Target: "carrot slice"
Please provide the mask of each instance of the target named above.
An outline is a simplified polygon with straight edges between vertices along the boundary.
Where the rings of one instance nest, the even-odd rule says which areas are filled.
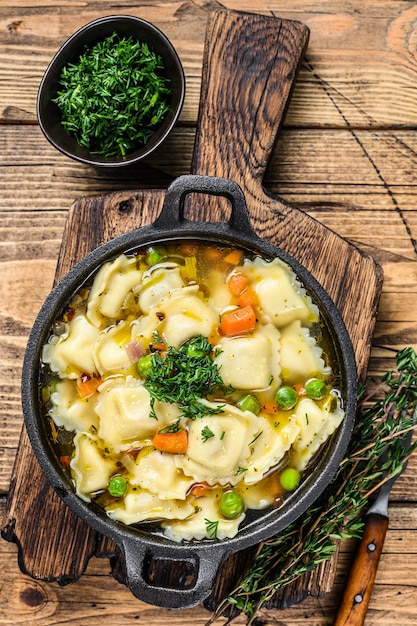
[[[153,344],[151,344],[151,350],[154,351],[166,351],[167,347],[166,343],[163,341],[158,342]]]
[[[265,402],[262,407],[262,411],[268,414],[274,414],[278,412],[278,408],[276,402]]]
[[[254,329],[256,324],[256,316],[254,310],[250,305],[245,307],[241,307],[225,313],[221,316],[221,329],[224,335],[231,336],[239,335],[250,331]]]
[[[242,252],[238,250],[235,249],[230,252],[224,257],[224,261],[232,265],[238,265],[240,262],[242,258]]]
[[[239,298],[239,305],[242,307],[250,306],[253,308],[257,307],[258,302],[257,295],[251,288],[246,288],[241,294]]]
[[[216,261],[220,260],[223,256],[224,253],[223,250],[215,246],[206,246],[203,250],[205,256],[207,260],[212,261]]]
[[[304,395],[306,394],[303,384],[299,383],[298,383],[294,385],[294,389],[299,396]]]
[[[157,432],[153,438],[152,443],[155,448],[161,451],[176,454],[183,454],[187,451],[188,445],[188,435],[186,430],[181,429],[175,432],[167,433]]]
[[[83,373],[77,380],[77,389],[79,394],[82,398],[86,398],[94,394],[98,387],[102,382],[101,377],[91,376],[85,373]]]
[[[240,273],[236,273],[231,275],[227,283],[228,288],[230,292],[233,296],[239,296],[247,285],[248,279],[246,276]]]
[[[203,496],[207,494],[210,488],[208,484],[206,483],[196,483],[191,487],[190,491],[190,495],[197,497]]]

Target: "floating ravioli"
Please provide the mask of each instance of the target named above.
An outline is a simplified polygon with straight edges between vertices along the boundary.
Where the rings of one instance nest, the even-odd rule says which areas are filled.
[[[151,343],[153,335],[157,329],[159,333],[162,326],[162,322],[156,311],[152,311],[152,312],[139,318],[135,320],[131,323],[131,340],[140,339],[144,339]]]
[[[156,495],[146,491],[138,489],[127,494],[123,500],[123,506],[117,505],[107,508],[107,512],[110,517],[126,524],[134,524],[145,520],[176,519],[181,520],[186,518],[193,514],[195,510],[193,506],[187,501],[175,500],[162,500]]]
[[[87,311],[87,316],[92,323],[96,326],[100,326],[103,320],[103,316],[112,319],[120,318],[123,314],[123,308],[128,298],[132,291],[139,286],[142,277],[142,273],[137,267],[137,257],[128,257],[122,254],[114,260],[104,264],[97,273],[90,293]]]
[[[56,390],[52,393],[50,398],[52,403],[50,414],[57,426],[61,426],[68,430],[87,431],[92,427],[97,428],[98,424],[98,417],[94,410],[95,402],[95,398],[91,397],[84,399],[79,396],[76,386],[69,380],[64,380],[56,384]]]
[[[300,434],[293,444],[294,454],[291,460],[291,465],[301,472],[305,469],[307,465],[322,444],[329,438],[342,422],[344,417],[344,412],[338,404],[336,411],[330,412],[325,409],[320,407],[314,400],[308,398],[304,398],[297,404],[295,415],[296,421],[300,428]]]
[[[270,323],[264,327],[260,327],[254,334],[243,337],[229,338],[223,338],[216,347],[220,351],[214,360],[220,370],[220,374],[225,384],[230,385],[237,389],[265,390],[270,387],[276,390],[280,383],[280,332]]]
[[[84,373],[91,375],[96,371],[94,361],[92,355],[92,348],[98,336],[99,330],[89,322],[89,320],[83,315],[76,315],[68,326],[68,331],[60,336],[53,335],[49,341],[44,347],[42,357],[43,362],[48,364],[53,372],[58,372],[61,378],[68,378],[72,379],[77,378]]]
[[[316,344],[315,340],[310,334],[308,329],[302,326],[300,321],[296,320],[281,330],[281,375],[285,383],[292,385],[318,375],[328,376],[332,372],[330,368],[325,366],[324,360],[322,358],[322,348]]]
[[[257,417],[259,430],[251,447],[252,451],[244,477],[244,482],[250,484],[258,481],[273,467],[279,464],[297,437],[300,431],[300,427],[296,422],[294,417],[290,416],[287,420],[280,418],[281,424],[274,426],[268,418],[261,415]]]
[[[297,280],[295,274],[288,265],[277,258],[270,262],[257,258],[253,261],[245,261],[242,270],[248,277],[250,286],[256,291],[259,299],[259,310],[263,323],[270,321],[279,328],[297,319],[309,323],[318,320],[319,314],[317,306],[313,304],[310,297],[306,295],[305,291]]]
[[[164,453],[150,448],[150,453],[146,448],[138,454],[135,464],[136,468],[129,481],[132,485],[136,485],[153,493],[158,495],[161,500],[176,499],[185,499],[187,492],[195,481],[191,478],[184,476],[183,472],[176,467],[174,455]]]
[[[211,334],[213,327],[219,320],[218,314],[198,297],[197,292],[200,287],[192,285],[172,292],[166,300],[160,305],[160,311],[164,314],[165,318],[163,325],[163,334],[168,344],[178,348],[189,339],[199,335],[208,336]]]
[[[150,416],[150,397],[148,392],[139,380],[130,376],[125,379],[123,377],[111,378],[100,386],[99,398],[95,409],[100,419],[98,433],[99,437],[108,443],[115,452],[128,449],[143,442],[155,432],[158,423]]]
[[[158,420],[156,425],[158,429],[175,422],[181,418],[182,412],[178,404],[172,403],[162,402],[158,400],[155,400],[154,405],[154,411],[156,415]]]
[[[233,490],[240,494],[243,499],[247,509],[261,510],[273,504],[275,500],[275,493],[273,489],[269,490],[259,483],[246,484],[246,483],[242,481]]]
[[[102,454],[93,437],[85,433],[79,433],[74,437],[75,455],[71,462],[71,467],[75,475],[76,489],[77,494],[84,500],[90,500],[91,495],[100,490],[105,489],[108,485],[110,478],[115,472],[117,468],[113,462]]]
[[[245,517],[245,513],[241,513],[236,519],[225,519],[219,513],[216,501],[214,497],[209,495],[204,497],[198,498],[197,502],[198,508],[197,512],[189,518],[182,521],[174,522],[169,524],[162,524],[165,536],[175,541],[210,538],[208,527],[209,524],[217,524],[216,535],[217,539],[233,538],[237,534],[240,524]]]
[[[224,273],[216,270],[212,270],[210,274],[210,301],[212,305],[216,310],[219,314],[230,305],[230,291],[228,287],[227,280],[225,281]]]
[[[131,367],[132,362],[125,348],[130,339],[130,325],[124,321],[119,324],[110,327],[110,328],[100,332],[93,347],[93,356],[94,362],[98,371],[102,377],[115,373],[119,373],[127,370]]]
[[[193,285],[174,290],[146,315],[132,322],[132,339],[142,337],[151,341],[153,334],[156,330],[163,335],[168,345],[178,348],[189,339],[200,335],[207,336],[211,334],[213,327],[219,320],[218,314],[197,295],[199,286]]]
[[[212,485],[216,483],[223,484],[237,484],[242,478],[241,474],[245,471],[251,451],[249,445],[257,431],[257,417],[249,411],[242,411],[233,405],[203,401],[212,408],[218,408],[223,407],[224,412],[204,417],[190,422],[189,427],[189,439],[187,455],[175,455],[176,466],[181,468],[186,476],[194,477],[195,482],[207,482]],[[213,434],[207,438],[204,434],[209,431]]]
[[[168,264],[163,267],[159,266],[151,272],[145,272],[143,279],[139,300],[139,306],[144,313],[149,313],[154,307],[159,305],[172,291],[184,286],[184,282],[182,278],[179,266],[175,264]]]

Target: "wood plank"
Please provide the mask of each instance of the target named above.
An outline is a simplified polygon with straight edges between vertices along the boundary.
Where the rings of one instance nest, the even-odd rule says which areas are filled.
[[[244,191],[254,228],[261,235],[277,244],[281,244],[312,272],[333,298],[345,320],[354,345],[360,378],[364,380],[381,283],[380,270],[372,260],[304,213],[265,193],[260,184],[276,134],[281,125],[283,115],[307,40],[307,29],[297,22],[278,22],[274,19],[222,11],[212,18],[207,36],[199,125],[191,170],[197,173],[229,177],[238,182]],[[17,542],[27,563],[27,570],[32,576],[56,580],[77,579],[85,568],[94,539],[94,531],[85,527],[86,540],[82,546],[79,542],[82,532],[79,520],[66,509],[65,516],[75,532],[59,542],[56,531],[63,507],[42,481],[42,475],[28,450],[27,436],[22,436],[13,475],[13,486],[10,492],[5,531],[6,537]],[[82,199],[73,206],[63,239],[57,278],[90,249],[125,230],[119,209],[126,202],[124,194],[115,193],[107,197]],[[154,220],[160,209],[163,193],[145,191],[128,198],[133,222],[141,226]],[[331,564],[304,578],[284,598],[285,604],[300,601],[312,590],[329,589],[334,568]],[[232,584],[241,567],[239,555],[233,555],[221,571],[207,604],[214,608],[227,591],[222,581]],[[193,219],[220,221],[218,205],[199,199],[193,203]],[[32,485],[33,478],[54,512],[52,516],[45,516]],[[34,513],[36,506],[39,510],[36,537],[27,521]],[[231,105],[229,85],[239,85]],[[229,143],[223,140],[224,125],[229,129]],[[261,71],[258,58],[261,53],[265,63]],[[275,46],[264,43],[276,38],[280,34]],[[292,221],[300,233],[295,236]]]
[[[384,247],[383,239],[368,240],[374,234],[372,225],[377,211],[382,221],[385,211],[386,229],[390,231],[391,250],[415,258],[415,246],[410,238],[417,239],[417,213],[415,196],[417,157],[417,134],[413,131],[380,132],[360,131],[360,140],[367,150],[365,154],[349,131],[321,130],[308,130],[284,130],[272,155],[264,180],[265,187],[285,200],[308,211],[315,211],[312,215],[342,235],[359,243],[364,241],[376,248]],[[23,139],[20,126],[4,126],[0,135],[0,175],[4,185],[0,199],[0,211],[67,210],[77,196],[90,196],[118,190],[166,187],[173,178],[190,172],[195,131],[178,129],[172,134],[165,148],[159,150],[142,168],[119,172],[108,172],[87,167],[70,160],[53,149],[36,126],[26,127]],[[406,252],[400,248],[407,239],[409,248]],[[383,172],[382,180],[375,171]],[[20,149],[16,155],[16,143]],[[174,155],[181,155],[180,161]]]
[[[108,563],[102,559],[92,559],[83,577],[75,584],[61,587],[57,584],[35,580],[21,573],[17,564],[17,549],[15,545],[0,540],[0,561],[9,565],[3,571],[0,589],[0,623],[9,624],[9,618],[13,615],[14,624],[36,623],[36,626],[46,626],[63,621],[69,626],[77,626],[81,623],[127,626],[135,619],[140,623],[163,626],[168,622],[174,626],[204,626],[211,614],[201,607],[174,612],[152,607],[136,600],[125,587],[108,576]],[[417,508],[396,506],[391,508],[390,525],[366,623],[370,626],[391,626],[394,622],[400,626],[414,626],[417,595],[417,568],[415,556],[417,543]],[[335,612],[339,596],[349,565],[355,542],[342,542],[334,590],[323,599],[309,598],[302,603],[289,609],[262,612],[262,626],[273,626],[279,623],[295,626],[308,624],[312,626],[329,626]],[[5,499],[0,497],[0,518],[4,513]],[[244,626],[243,617],[233,622],[238,626]],[[400,568],[407,566],[407,578],[404,577]],[[216,626],[224,625],[224,620],[216,620]]]
[[[369,376],[381,374],[393,366],[394,350],[412,343],[417,350],[415,281],[417,217],[416,194],[416,103],[414,50],[416,6],[404,0],[375,0],[365,3],[354,0],[324,0],[320,3],[310,0],[297,4],[284,0],[252,3],[247,0],[228,0],[222,4],[241,10],[269,13],[301,20],[311,28],[310,45],[292,99],[283,132],[265,178],[266,187],[304,210],[374,257],[384,267],[385,279],[369,366]],[[0,493],[7,493],[20,429],[20,366],[27,334],[37,309],[52,282],[65,217],[74,198],[127,189],[166,187],[171,178],[190,171],[201,76],[202,44],[207,15],[218,3],[143,0],[139,6],[131,0],[112,3],[111,11],[146,15],[165,30],[181,36],[175,39],[187,73],[187,97],[179,125],[166,147],[136,171],[116,175],[84,168],[53,151],[36,126],[35,101],[39,80],[52,54],[79,23],[103,14],[103,3],[69,0],[57,9],[56,1],[4,0],[0,14],[0,125],[0,175],[2,182],[0,206],[0,334],[3,357],[0,368]],[[0,562],[5,565],[0,586],[0,622],[49,624],[63,622],[77,626],[81,623],[130,624],[133,619],[157,625],[168,622],[203,626],[208,613],[201,609],[171,613],[141,604],[110,576],[107,561],[93,558],[80,582],[66,587],[31,579],[18,571],[16,546],[0,540]],[[415,626],[417,594],[415,507],[395,505],[383,560],[366,622],[367,626]],[[322,600],[311,598],[288,610],[266,612],[261,616],[264,626],[280,623],[328,626],[332,621],[353,547],[353,542],[341,550],[334,590]],[[415,456],[392,494],[397,502],[415,500],[417,467]],[[21,247],[26,260],[17,267]],[[0,498],[0,519],[4,512],[4,498]]]
[[[302,21],[311,29],[311,37],[308,53],[293,96],[287,120],[290,125],[346,128],[351,127],[414,126],[417,112],[417,96],[414,88],[417,70],[412,48],[409,43],[416,14],[416,7],[405,0],[375,0],[358,5],[355,0],[325,0],[319,4],[310,0],[296,6],[289,0],[272,0],[256,2],[256,12]],[[37,90],[43,73],[56,50],[72,33],[87,22],[110,12],[97,1],[86,1],[81,12],[78,1],[67,2],[57,10],[51,2],[2,3],[2,19],[0,33],[0,70],[3,79],[0,84],[0,120],[7,124],[16,120],[34,124]],[[184,66],[187,78],[187,93],[181,118],[181,123],[194,123],[197,117],[204,35],[208,14],[220,4],[214,3],[160,0],[157,4],[146,0],[138,5],[132,0],[117,0],[112,3],[110,13],[128,13],[152,21],[164,31],[177,49]],[[254,12],[253,0],[224,0],[221,7]]]

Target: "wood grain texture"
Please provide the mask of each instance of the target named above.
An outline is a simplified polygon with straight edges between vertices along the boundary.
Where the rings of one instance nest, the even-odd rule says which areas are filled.
[[[297,132],[284,130],[280,135],[279,148],[274,152],[264,181],[269,193],[279,194],[286,201],[297,204],[316,219],[374,257],[384,268],[384,283],[379,308],[376,335],[378,344],[398,348],[408,343],[417,348],[416,259],[413,242],[417,237],[417,211],[413,194],[417,136],[408,131],[399,134],[400,143],[410,149],[395,160],[395,150],[384,152],[384,146],[391,145],[388,132],[382,144],[379,137],[369,138],[368,146],[375,162],[385,163],[385,175],[390,185],[386,187],[371,177],[371,167],[362,167],[357,153],[348,147],[353,145],[350,134],[342,131],[325,131],[324,136],[331,135],[331,141],[321,141],[323,135],[318,130]],[[20,398],[20,366],[26,339],[37,311],[51,287],[68,209],[75,195],[94,197],[102,186],[103,191],[126,190],[120,192],[127,198],[146,182],[161,185],[157,171],[151,179],[144,172],[126,174],[118,179],[81,167],[57,154],[54,166],[52,151],[45,163],[35,163],[34,153],[40,153],[45,142],[36,127],[26,127],[20,142],[22,149],[16,157],[7,135],[18,139],[20,126],[6,126],[0,134],[0,177],[4,184],[0,200],[0,260],[1,266],[0,333],[4,356],[0,364],[1,382],[0,408],[3,419],[0,435],[0,492],[7,492],[21,425]],[[172,144],[172,154],[188,155],[186,162],[191,166],[191,155],[194,132],[189,132],[184,141]],[[381,350],[374,347],[370,371],[382,372],[390,363]],[[163,164],[170,172],[161,178],[167,185],[173,175],[187,173],[186,165],[174,167],[174,156]],[[329,146],[344,157],[331,163],[330,172],[326,173]],[[396,190],[407,186],[406,196]],[[387,188],[395,194],[394,204]],[[314,161],[308,158],[314,148]]]
[[[218,12],[212,19],[206,43],[206,60],[203,66],[201,101],[192,166],[192,172],[230,178],[239,184],[244,191],[254,229],[298,259],[319,281],[338,305],[356,350],[357,365],[361,376],[365,371],[369,356],[369,345],[375,324],[369,323],[369,332],[365,333],[363,311],[376,311],[382,284],[382,273],[373,260],[315,220],[307,219],[305,213],[275,197],[267,194],[262,184],[266,168],[285,115],[294,83],[310,34],[302,24],[234,13],[226,26],[223,17],[224,13]],[[360,291],[361,307],[358,307],[358,294],[354,284],[359,279],[368,287]],[[332,259],[332,271],[329,273],[329,259]],[[198,203],[193,210],[203,211]],[[227,132],[228,141],[223,141]]]
[[[372,259],[303,212],[266,193],[262,186],[263,175],[284,116],[298,69],[308,40],[308,31],[302,24],[236,12],[221,11],[214,14],[208,26],[200,110],[192,168],[193,172],[230,178],[239,183],[245,194],[253,226],[260,235],[283,247],[305,265],[325,287],[343,315],[354,346],[360,378],[364,380],[382,281],[380,269]],[[94,532],[87,527],[82,530],[80,521],[63,506],[48,487],[28,448],[24,434],[16,459],[12,488],[9,493],[8,519],[4,536],[18,543],[26,572],[37,578],[62,581],[69,580],[71,571],[75,581],[80,577],[97,542]],[[152,222],[159,213],[164,195],[162,191],[152,190],[127,195],[119,192],[97,198],[82,198],[73,204],[64,232],[56,276],[57,281],[85,254],[102,243],[129,229]],[[331,589],[336,563],[331,561],[275,598],[270,606],[288,606],[310,595],[318,595]],[[240,574],[243,563],[250,564],[250,556],[231,556],[218,575],[216,584],[206,604],[212,611],[231,588]],[[189,203],[189,216],[196,220],[221,221],[218,204],[198,198]],[[106,552],[114,558],[114,576],[123,579],[124,568],[117,549],[108,542]],[[36,509],[38,521],[36,531],[27,521]],[[60,529],[63,525],[75,529],[62,540]],[[43,515],[39,503],[47,499],[49,515]],[[85,546],[79,544],[83,531],[86,535]],[[79,556],[78,568],[71,553]],[[227,128],[228,142],[223,140]],[[47,574],[49,560],[52,566]]]
[[[197,119],[205,27],[211,11],[222,6],[216,1],[175,2],[158,0],[112,2],[111,9],[98,2],[70,0],[59,7],[53,2],[34,3],[30,0],[11,3],[5,0],[0,9],[0,256],[0,339],[2,350],[0,370],[0,495],[8,491],[21,428],[20,391],[20,370],[26,338],[37,311],[52,284],[66,217],[74,198],[118,191],[130,195],[143,188],[165,188],[173,177],[190,172]],[[278,146],[273,150],[263,183],[268,191],[299,207],[377,260],[384,269],[384,281],[368,370],[369,380],[393,367],[395,350],[411,344],[417,349],[416,306],[417,278],[416,121],[417,117],[415,4],[402,0],[338,0],[292,2],[285,0],[262,1],[234,0],[222,4],[231,8],[299,20],[311,29],[309,47],[294,90]],[[110,11],[134,14],[152,20],[168,34],[179,52],[186,72],[187,94],[181,120],[165,147],[159,150],[142,166],[128,172],[108,174],[76,164],[53,150],[36,126],[35,103],[39,81],[54,51],[79,26]],[[43,626],[54,624],[129,624],[135,619],[147,624],[204,624],[210,613],[201,608],[178,614],[143,605],[110,575],[108,559],[91,559],[79,582],[64,587],[26,577],[18,569],[16,545],[0,540],[0,624],[28,623]],[[416,523],[417,461],[414,457],[393,490],[389,528],[366,621],[366,626],[414,626],[417,620],[417,584]],[[266,611],[261,615],[263,626],[305,624],[329,626],[335,613],[355,542],[341,545],[334,588],[321,599],[312,598],[283,611]],[[5,496],[0,497],[0,518],[5,513]],[[106,553],[108,545],[96,545],[96,554]]]
[[[3,0],[0,19],[0,69],[3,79],[0,85],[0,119],[5,123],[20,121],[35,123],[36,94],[42,75],[54,53],[73,32],[88,22],[109,12],[130,14],[152,21],[164,31],[177,49],[187,76],[187,94],[181,118],[182,123],[194,122],[197,116],[204,34],[209,13],[221,7],[271,15],[287,19],[300,20],[310,28],[312,35],[308,53],[292,101],[287,123],[293,125],[345,127],[412,127],[415,123],[416,96],[414,87],[417,68],[414,38],[415,5],[405,0],[375,0],[360,4],[355,0],[324,0],[319,4],[310,0],[295,4],[287,0],[272,0],[268,3],[249,0],[199,0],[182,2],[170,0],[145,0],[138,5],[134,0],[114,1],[108,9],[97,0],[88,0],[81,5],[73,0],[57,7],[53,2],[17,4]]]
[[[0,589],[0,623],[6,626],[22,624],[33,626],[49,626],[62,623],[72,626],[101,624],[105,626],[130,626],[132,622],[155,626],[164,626],[168,623],[174,626],[204,626],[211,614],[201,607],[178,612],[159,609],[137,601],[124,586],[116,583],[110,575],[107,559],[95,558],[91,560],[84,574],[77,583],[63,586],[34,579],[20,572],[17,562],[17,546],[0,540],[0,562],[7,564],[2,573]],[[387,534],[384,551],[368,613],[366,626],[390,626],[394,623],[400,626],[413,626],[415,622],[417,563],[416,555],[417,537],[417,508],[393,506],[391,513],[390,528]],[[341,547],[333,590],[320,600],[313,597],[288,609],[263,611],[260,626],[306,626],[330,626],[338,605],[338,601],[350,562],[354,542],[344,542]],[[241,626],[246,622],[241,617],[233,623]],[[0,515],[4,514],[4,502],[0,502]],[[215,622],[216,626],[224,625],[224,620],[220,619]],[[405,568],[409,576],[404,579]]]

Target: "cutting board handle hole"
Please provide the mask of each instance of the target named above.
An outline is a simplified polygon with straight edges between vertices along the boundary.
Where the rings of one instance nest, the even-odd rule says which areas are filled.
[[[195,222],[195,216],[198,215],[198,221],[209,221],[227,222],[231,219],[232,211],[230,202],[227,198],[220,196],[209,196],[205,194],[196,193],[192,193],[185,199],[184,206],[184,218]]]

